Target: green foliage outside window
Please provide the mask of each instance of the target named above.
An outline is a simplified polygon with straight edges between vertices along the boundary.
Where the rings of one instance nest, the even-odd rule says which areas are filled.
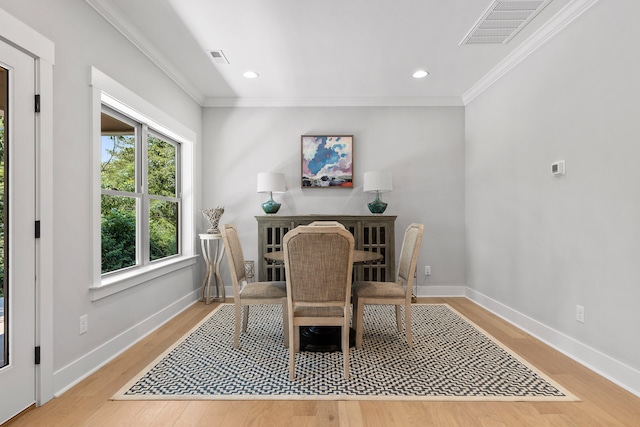
[[[135,199],[122,197],[115,197],[102,195],[102,219],[101,224],[102,236],[102,273],[113,271],[136,265],[136,218]]]
[[[176,166],[177,154],[175,146],[158,138],[149,136],[147,142],[148,173],[149,215],[149,257],[151,261],[178,254],[178,216],[179,202],[154,199],[153,196],[176,197]],[[102,263],[102,273],[109,272],[136,265],[136,197],[111,196],[103,194],[101,204]],[[103,189],[131,192],[135,192],[135,137],[131,135],[109,136],[111,140],[103,154],[101,172]]]
[[[136,265],[136,216],[135,199],[124,197],[101,195],[101,225],[102,273],[109,272]],[[125,135],[123,136],[110,136],[111,147],[106,149],[107,157],[103,156],[101,164],[101,182],[102,188],[106,189],[131,192],[135,192],[135,135]]]

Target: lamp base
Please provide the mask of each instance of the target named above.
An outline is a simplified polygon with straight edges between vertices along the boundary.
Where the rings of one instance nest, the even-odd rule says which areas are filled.
[[[388,203],[385,203],[380,200],[378,195],[377,195],[375,200],[367,205],[371,213],[376,214],[382,214],[386,210],[387,204]]]
[[[263,209],[266,214],[274,214],[278,212],[280,208],[281,204],[276,202],[271,198],[269,200],[261,205]]]

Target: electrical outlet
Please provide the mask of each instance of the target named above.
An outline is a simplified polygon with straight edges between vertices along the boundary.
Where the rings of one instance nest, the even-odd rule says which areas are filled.
[[[431,275],[431,271],[430,266],[425,266],[425,276],[427,276]]]
[[[576,308],[576,321],[583,323],[585,322],[585,318],[584,307],[579,305],[577,305]]]
[[[81,315],[79,319],[79,334],[83,334],[87,332],[88,330],[88,316],[86,315]]]

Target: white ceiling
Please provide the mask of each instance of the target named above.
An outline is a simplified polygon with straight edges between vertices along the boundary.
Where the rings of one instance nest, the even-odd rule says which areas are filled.
[[[508,43],[493,45],[459,45],[493,0],[85,0],[135,44],[199,103],[206,106],[247,105],[463,105],[576,17],[597,0],[554,0]],[[231,64],[216,64],[208,52],[220,48]],[[422,68],[431,74],[423,79],[412,79],[412,72]],[[252,80],[241,77],[246,70],[256,71],[261,77]]]

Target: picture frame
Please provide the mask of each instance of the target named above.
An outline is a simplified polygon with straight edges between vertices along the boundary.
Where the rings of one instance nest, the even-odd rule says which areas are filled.
[[[301,188],[353,188],[353,135],[301,135]]]

